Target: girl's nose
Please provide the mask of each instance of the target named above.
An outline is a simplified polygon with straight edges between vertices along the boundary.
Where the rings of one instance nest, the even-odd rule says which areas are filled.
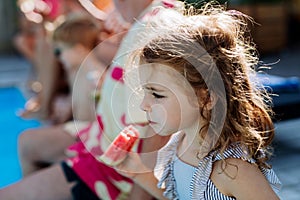
[[[150,112],[151,111],[151,107],[148,100],[147,99],[146,95],[145,95],[140,105],[140,109],[146,112]]]

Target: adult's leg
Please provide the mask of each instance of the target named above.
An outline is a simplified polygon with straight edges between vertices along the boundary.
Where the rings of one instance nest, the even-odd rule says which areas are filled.
[[[76,142],[76,137],[71,135],[65,131],[62,125],[47,127],[33,129],[29,129],[25,131],[19,136],[18,147],[19,154],[23,176],[25,176],[46,166],[48,166],[65,158],[64,150],[70,145]]]
[[[60,164],[57,164],[47,168],[39,171],[31,175],[26,177],[20,181],[7,187],[0,190],[0,199],[7,200],[67,200],[72,200],[71,189],[75,182],[69,183],[65,177],[64,173]]]

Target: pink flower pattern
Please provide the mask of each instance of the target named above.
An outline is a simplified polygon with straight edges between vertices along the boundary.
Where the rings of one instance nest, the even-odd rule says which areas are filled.
[[[98,113],[96,122],[91,123],[89,126],[79,132],[78,136],[81,140],[69,147],[67,151],[71,157],[67,161],[68,164],[97,196],[102,199],[112,200],[119,199],[126,199],[132,187],[132,181],[116,172],[114,169],[97,160],[95,156],[103,155],[103,151],[101,145],[101,141],[105,129],[111,125],[106,123],[104,123],[105,113]],[[124,66],[120,66],[111,66],[109,74],[108,72],[105,81],[109,81],[109,83],[121,83],[119,87],[124,87],[123,72]],[[150,10],[155,6],[162,6],[168,8],[173,8],[175,0],[168,0],[166,1],[154,2],[148,13],[141,17],[141,20],[148,20],[144,18],[147,18],[157,14],[158,10]],[[127,126],[126,119],[126,114],[120,110],[117,117],[120,125]],[[140,141],[137,148],[137,152],[140,152],[142,145],[142,141]],[[121,104],[125,97],[121,96],[119,100]],[[86,147],[91,144],[96,144],[91,147]],[[136,124],[144,126],[146,124]],[[95,130],[94,126],[98,126]]]

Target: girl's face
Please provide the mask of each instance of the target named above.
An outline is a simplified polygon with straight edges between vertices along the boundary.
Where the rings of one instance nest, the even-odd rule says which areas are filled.
[[[59,51],[59,53],[58,57],[67,71],[74,69],[77,69],[87,54],[85,53],[83,54],[82,48],[84,47],[77,45],[71,47],[63,45],[64,44],[59,44],[57,48]]]
[[[166,136],[176,132],[179,130],[189,129],[191,126],[199,124],[199,108],[196,102],[193,106],[191,102],[195,102],[196,97],[191,87],[182,87],[187,83],[179,73],[167,66],[159,64],[147,64],[139,67],[140,80],[143,86],[144,92],[144,97],[140,106],[146,113],[150,125],[156,133]]]

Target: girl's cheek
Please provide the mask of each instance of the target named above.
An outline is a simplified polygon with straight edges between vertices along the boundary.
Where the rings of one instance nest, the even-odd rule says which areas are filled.
[[[75,63],[75,58],[70,55],[66,52],[65,51],[61,54],[60,59],[64,66],[66,70],[70,70],[74,64],[72,63]]]
[[[152,113],[152,114],[156,116],[160,119],[165,123],[167,119],[168,115],[167,109],[162,105],[160,104],[155,104],[151,107]]]

